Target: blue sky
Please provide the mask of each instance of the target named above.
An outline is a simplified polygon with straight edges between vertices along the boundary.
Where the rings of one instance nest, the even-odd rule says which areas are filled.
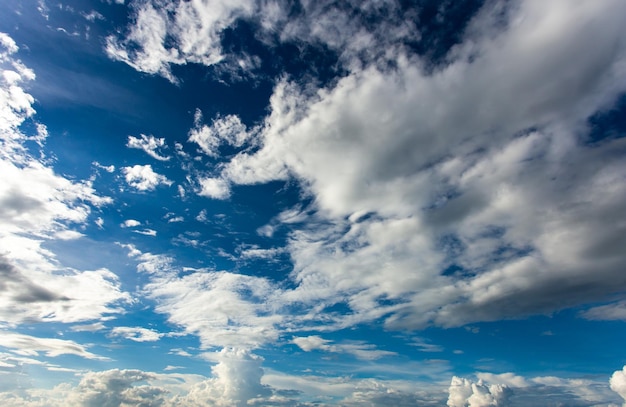
[[[0,404],[24,406],[538,406],[626,406],[626,216],[626,3],[619,1],[360,1],[148,0],[32,1],[4,0],[0,7]]]

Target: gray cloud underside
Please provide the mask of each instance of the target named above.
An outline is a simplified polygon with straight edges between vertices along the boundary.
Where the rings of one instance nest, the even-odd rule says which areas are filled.
[[[626,89],[625,7],[623,1],[583,2],[488,2],[468,25],[461,42],[449,51],[444,65],[434,68],[427,61],[387,42],[375,27],[365,42],[359,22],[329,15],[309,4],[293,22],[269,6],[253,14],[257,3],[243,2],[228,6],[219,2],[210,18],[200,3],[175,3],[168,14],[145,2],[135,10],[139,24],[131,28],[126,38],[109,38],[109,51],[123,51],[128,44],[139,45],[136,55],[111,54],[145,72],[158,73],[170,78],[169,65],[188,62],[217,63],[218,59],[200,59],[201,54],[217,56],[221,50],[213,35],[239,18],[259,18],[263,29],[276,29],[282,41],[313,41],[356,52],[343,58],[348,74],[329,87],[320,89],[284,78],[278,81],[270,101],[269,114],[251,135],[237,116],[216,117],[211,126],[201,125],[199,111],[189,139],[214,159],[221,142],[236,146],[255,145],[218,166],[218,177],[197,179],[199,195],[222,200],[232,196],[229,186],[295,179],[314,200],[310,207],[288,209],[259,231],[270,237],[278,227],[290,230],[286,249],[295,267],[289,278],[296,288],[287,290],[262,277],[208,272],[178,278],[159,276],[149,286],[146,293],[160,302],[156,309],[168,315],[172,322],[199,336],[205,346],[223,346],[236,339],[238,346],[259,346],[277,339],[283,329],[333,330],[383,318],[389,329],[414,329],[434,325],[446,327],[544,313],[601,300],[626,290],[624,243],[626,198],[625,138],[610,138],[591,143],[588,117],[611,106]],[[211,322],[196,314],[192,300],[182,294],[191,290],[219,311]],[[394,30],[393,43],[411,39],[410,29]],[[238,304],[236,313],[215,299],[228,297]],[[328,311],[337,304],[346,304],[352,311],[346,315]],[[376,55],[365,59],[359,51],[368,48]],[[161,49],[168,34],[170,49]],[[598,310],[584,315],[598,319]],[[610,315],[621,315],[618,307]],[[381,58],[394,65],[380,64]]]
[[[550,3],[520,2],[511,7],[505,28],[489,2],[469,26],[463,42],[450,52],[448,65],[427,74],[420,59],[398,51],[395,70],[382,70],[374,66],[354,70],[332,87],[313,93],[288,80],[278,83],[271,101],[271,113],[264,122],[260,149],[256,153],[243,152],[225,164],[220,178],[232,184],[255,184],[295,176],[314,198],[315,214],[304,221],[309,227],[292,231],[288,248],[295,265],[291,278],[299,285],[288,298],[298,302],[332,305],[341,301],[349,305],[354,314],[339,317],[344,325],[385,317],[389,328],[415,329],[430,325],[450,326],[553,311],[598,300],[626,289],[624,243],[625,183],[624,139],[609,138],[591,145],[587,117],[610,106],[625,89],[624,15],[622,2],[576,3],[555,1]]]

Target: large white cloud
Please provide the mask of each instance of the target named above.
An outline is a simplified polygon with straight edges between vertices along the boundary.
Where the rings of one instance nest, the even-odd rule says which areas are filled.
[[[308,217],[309,226],[292,233],[288,249],[296,266],[291,276],[298,285],[291,299],[318,304],[318,310],[343,301],[355,311],[351,316],[338,316],[340,327],[388,315],[388,327],[415,329],[431,324],[446,326],[546,312],[602,298],[625,288],[623,244],[624,182],[624,139],[608,139],[592,146],[587,144],[587,117],[609,106],[626,87],[624,68],[626,61],[623,2],[518,2],[506,9],[507,21],[489,2],[468,28],[463,42],[451,51],[448,64],[427,74],[421,59],[396,52],[394,70],[383,70],[373,66],[357,69],[331,87],[313,92],[286,81],[279,82],[271,99],[271,112],[264,125],[260,150],[242,152],[226,164],[221,175],[225,182],[251,184],[296,176],[314,198],[315,215]]]
[[[167,276],[156,277],[145,287],[146,295],[150,298],[157,300],[156,310],[167,315],[170,323],[181,326],[188,333],[198,335],[203,347],[233,347],[254,348],[275,341],[279,333],[277,326],[282,320],[282,315],[273,311],[276,303],[273,299],[276,292],[274,287],[267,279],[226,272],[196,270],[193,274],[189,274],[181,277]]]
[[[280,324],[284,322],[285,315],[285,304],[281,298],[282,290],[266,278],[221,271],[202,269],[193,269],[193,274],[177,268],[170,257],[149,253],[143,253],[131,245],[126,245],[130,257],[138,260],[137,271],[149,274],[150,280],[143,288],[143,295],[156,301],[156,311],[167,315],[168,322],[181,327],[186,333],[197,335],[203,348],[228,347],[251,349],[265,345],[278,339]]]
[[[449,396],[447,405],[451,407],[469,407],[508,406],[508,399],[511,392],[509,388],[503,385],[495,384],[489,386],[480,381],[475,383],[467,379],[459,378],[455,376],[452,379],[449,390]]]
[[[212,356],[218,363],[212,369],[215,378],[200,383],[190,390],[186,397],[179,401],[181,405],[198,406],[211,405],[222,406],[230,405],[238,407],[250,405],[248,401],[254,399],[262,399],[272,394],[272,390],[260,382],[264,372],[261,367],[262,358],[243,350],[226,348]]]

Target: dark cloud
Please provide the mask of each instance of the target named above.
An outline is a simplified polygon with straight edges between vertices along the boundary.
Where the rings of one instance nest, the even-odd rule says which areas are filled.
[[[0,291],[11,298],[14,302],[23,303],[44,302],[67,301],[70,299],[51,291],[37,284],[24,275],[7,260],[5,256],[0,255]]]

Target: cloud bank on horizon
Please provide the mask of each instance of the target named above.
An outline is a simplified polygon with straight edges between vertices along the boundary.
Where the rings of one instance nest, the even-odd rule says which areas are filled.
[[[67,3],[7,1],[0,20],[0,359],[0,399],[5,405],[298,406],[365,405],[436,406],[626,405],[626,357],[618,338],[624,333],[626,280],[626,126],[626,3],[619,1],[494,1],[448,4],[358,1],[78,1]],[[592,338],[587,345],[575,341],[578,334]]]

